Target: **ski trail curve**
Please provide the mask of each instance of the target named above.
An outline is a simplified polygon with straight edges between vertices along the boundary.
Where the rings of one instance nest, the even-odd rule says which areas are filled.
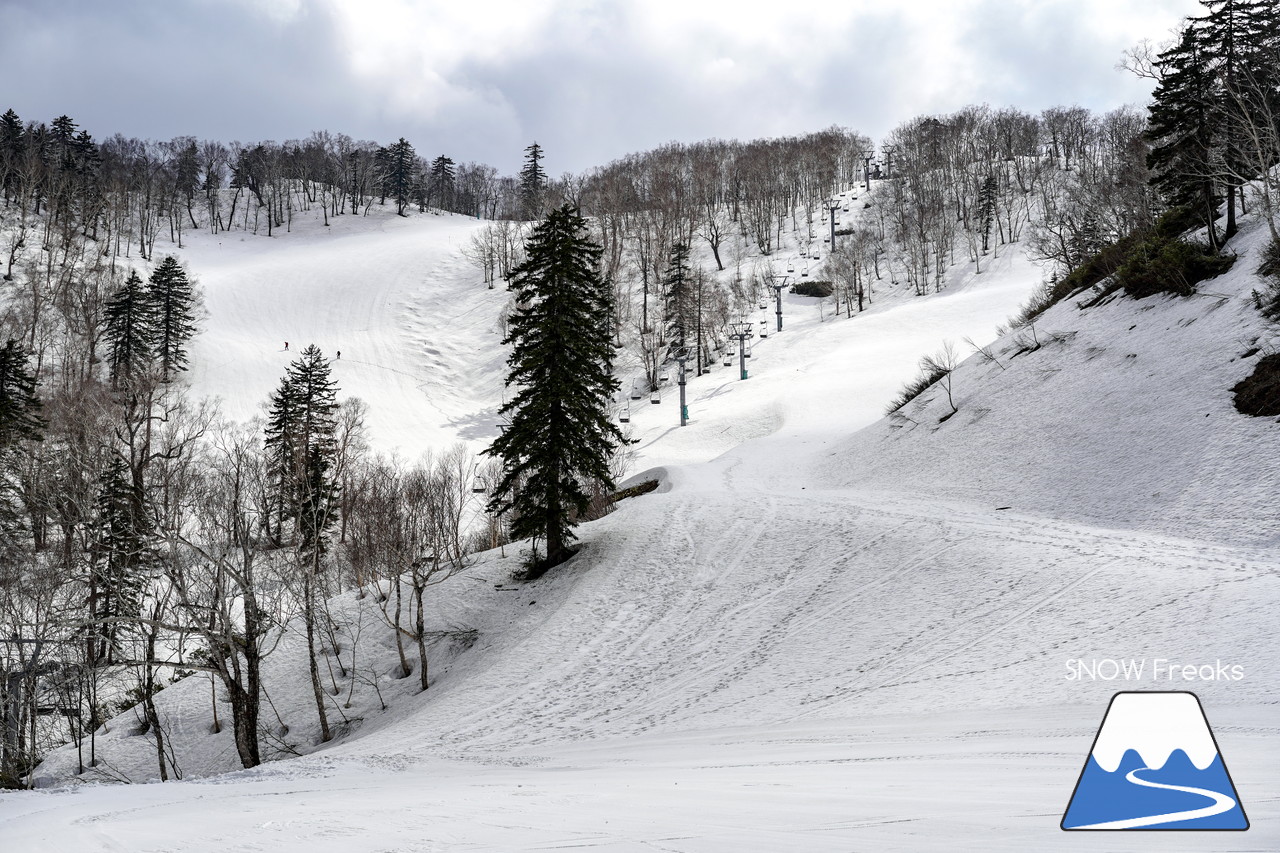
[[[1153,782],[1139,778],[1135,774],[1151,768],[1144,767],[1132,770],[1126,776],[1126,780],[1134,784],[1145,787],[1177,791],[1205,796],[1214,800],[1213,804],[1202,808],[1178,812],[1105,822],[1074,827],[1072,829],[1129,829],[1214,816],[1229,811],[1237,805],[1235,799],[1220,793],[1206,789]]]

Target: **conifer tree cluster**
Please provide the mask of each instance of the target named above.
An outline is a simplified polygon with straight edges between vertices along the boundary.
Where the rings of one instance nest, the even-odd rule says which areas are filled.
[[[512,535],[544,540],[546,548],[545,561],[531,560],[535,574],[571,557],[572,526],[589,505],[588,484],[594,482],[612,490],[611,454],[625,440],[608,416],[608,406],[619,385],[611,373],[613,351],[610,334],[612,291],[599,273],[600,246],[587,236],[585,220],[567,204],[554,211],[534,229],[526,246],[526,260],[513,270],[512,286],[519,309],[511,318],[505,343],[512,346],[507,384],[517,389],[513,398],[500,410],[509,422],[485,453],[501,460],[503,473],[488,507],[493,514],[510,513]]]
[[[439,155],[431,163],[429,175],[426,185],[425,197],[422,207],[424,212],[434,201],[436,205],[450,209],[454,199],[456,183],[456,172],[454,160],[444,155]]]
[[[1272,0],[1200,0],[1207,13],[1187,20],[1175,44],[1159,55],[1156,66],[1160,78],[1151,103],[1147,138],[1153,143],[1148,163],[1153,173],[1152,182],[1170,205],[1188,208],[1206,228],[1213,250],[1235,233],[1240,186],[1274,164],[1277,109],[1280,105],[1280,4]],[[1226,198],[1224,234],[1216,230],[1217,207]]]
[[[157,370],[162,381],[169,382],[174,374],[187,370],[188,361],[187,344],[196,331],[196,297],[193,285],[175,256],[165,257],[156,268],[145,286],[136,271],[131,271],[125,282],[109,299],[104,310],[109,371],[113,387],[118,388],[131,382],[153,368]]]
[[[418,184],[417,156],[414,147],[402,136],[396,143],[386,148],[379,149],[378,156],[380,171],[382,196],[384,200],[389,197],[395,201],[398,215],[404,216],[407,207],[414,197]]]

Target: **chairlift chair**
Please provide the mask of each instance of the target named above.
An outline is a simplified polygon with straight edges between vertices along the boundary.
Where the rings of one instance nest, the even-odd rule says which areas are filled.
[[[732,366],[732,353],[726,350],[725,354],[723,358],[723,364],[726,368]]]
[[[629,405],[620,410],[619,419],[620,423],[626,424],[630,422],[630,408]]]
[[[653,391],[650,396],[650,402],[655,405],[660,404],[661,400],[659,391]]]
[[[752,355],[752,348],[749,340],[744,345],[743,354],[745,358],[750,358]]]
[[[767,320],[761,320],[760,337],[763,339],[768,337],[769,333],[769,328]]]
[[[487,485],[485,480],[482,476],[477,476],[473,479],[472,490],[473,493],[482,494],[487,492]]]
[[[664,369],[659,375],[659,382],[665,383],[669,381],[669,372]]]
[[[638,386],[633,382],[631,390],[630,399],[635,400],[641,399],[642,395],[640,390]]]

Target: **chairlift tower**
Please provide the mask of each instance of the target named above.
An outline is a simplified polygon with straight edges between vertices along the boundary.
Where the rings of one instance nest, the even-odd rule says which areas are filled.
[[[834,195],[827,203],[830,216],[830,251],[834,252],[836,245],[836,214],[842,207],[842,202],[838,201]]]
[[[739,343],[738,348],[739,352],[740,380],[747,380],[748,374],[745,365],[745,357],[747,341],[753,336],[752,322],[743,322],[729,323],[729,336],[737,339]]]
[[[783,327],[781,294],[786,284],[789,276],[783,275],[780,281],[776,281],[770,285],[775,290],[776,310],[776,328],[778,332],[782,331]]]

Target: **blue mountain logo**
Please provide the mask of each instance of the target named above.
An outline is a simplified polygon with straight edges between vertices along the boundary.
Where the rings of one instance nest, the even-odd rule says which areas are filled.
[[[1187,830],[1247,830],[1250,826],[1197,696],[1189,692],[1119,692],[1112,699],[1060,825],[1065,830],[1111,830],[1134,829]]]

